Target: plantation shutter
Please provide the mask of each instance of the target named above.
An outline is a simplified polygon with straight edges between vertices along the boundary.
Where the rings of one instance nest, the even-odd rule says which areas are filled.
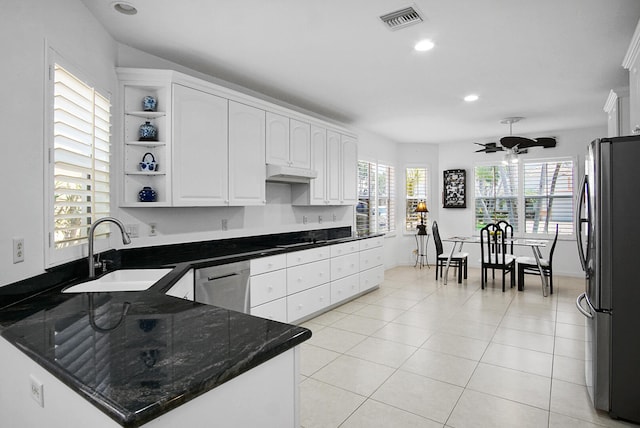
[[[527,233],[553,234],[555,230],[555,225],[558,224],[560,234],[573,234],[573,160],[552,160],[548,161],[525,162],[524,168],[525,229]]]
[[[393,201],[395,200],[395,175],[393,167],[381,164],[377,165],[377,212],[378,232],[390,232],[395,230],[395,205]]]
[[[420,221],[420,214],[415,212],[419,201],[427,201],[428,177],[428,170],[425,168],[406,168],[406,181],[405,185],[406,199],[406,207],[405,230],[407,232],[415,232]],[[425,218],[429,215],[425,214]]]
[[[496,222],[501,220],[505,220],[513,226],[515,232],[519,230],[518,222],[519,218],[518,213],[518,168],[517,164],[510,164],[506,165],[499,165],[479,166],[475,167],[475,229],[479,230],[487,224]]]
[[[86,242],[87,233],[91,223],[110,214],[110,188],[109,183],[110,161],[110,101],[105,97],[60,66],[55,63],[54,70],[54,139],[53,143],[54,181],[54,249],[77,245]],[[96,236],[105,236],[108,232],[108,227],[96,232]]]

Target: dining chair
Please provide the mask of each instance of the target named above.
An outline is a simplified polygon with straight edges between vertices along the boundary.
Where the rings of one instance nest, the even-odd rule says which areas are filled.
[[[525,274],[540,275],[540,271],[534,257],[527,257],[521,256],[516,258],[516,261],[518,269],[518,291],[524,291]],[[553,285],[552,264],[553,256],[558,237],[558,224],[556,224],[556,228],[555,237],[551,246],[548,259],[540,259],[540,263],[543,273],[548,279],[550,294],[553,294]]]
[[[436,221],[432,221],[432,234],[436,249],[436,281],[438,278],[438,268],[440,271],[440,277],[443,277],[443,270],[446,266],[448,258],[448,254],[444,254],[443,245],[439,233],[438,225]],[[450,265],[457,269],[458,283],[462,283],[462,278],[467,279],[468,253],[462,252],[454,252],[451,258]]]
[[[480,230],[481,258],[481,288],[484,289],[487,282],[487,275],[488,269],[497,269],[502,271],[502,291],[505,292],[505,284],[506,274],[510,272],[510,287],[515,286],[515,255],[507,253],[507,247],[505,235],[498,225],[493,223],[489,223]]]
[[[508,254],[514,254],[513,233],[514,228],[511,224],[504,220],[501,220],[496,223],[499,228],[502,232],[504,237],[509,240],[509,244],[506,243],[504,244],[509,246]]]

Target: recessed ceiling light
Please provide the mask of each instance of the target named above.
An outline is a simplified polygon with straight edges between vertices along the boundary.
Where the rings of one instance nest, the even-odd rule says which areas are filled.
[[[124,2],[117,2],[112,4],[114,9],[118,12],[119,12],[126,15],[133,15],[137,14],[137,10],[132,4]]]
[[[479,96],[475,94],[470,94],[464,97],[464,101],[469,102],[473,102],[478,100],[479,98]]]
[[[421,52],[428,51],[434,48],[435,45],[431,40],[427,39],[423,39],[415,44],[414,49],[417,51]]]

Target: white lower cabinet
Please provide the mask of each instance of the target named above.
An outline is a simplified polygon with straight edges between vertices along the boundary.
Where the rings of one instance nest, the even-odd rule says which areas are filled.
[[[284,269],[271,272],[250,276],[250,297],[251,307],[255,307],[279,298],[285,297],[287,293],[287,271]]]
[[[351,275],[357,274],[359,271],[360,262],[359,264],[360,255],[356,253],[346,255],[332,258],[331,261],[331,280],[333,281]]]
[[[287,290],[288,294],[293,294],[321,284],[328,283],[330,280],[330,262],[328,259],[317,262],[291,267],[287,269]]]
[[[317,312],[330,305],[330,294],[331,288],[329,283],[311,288],[301,292],[288,296],[287,299],[288,322],[294,322],[303,318],[308,315]]]
[[[256,316],[281,322],[287,322],[287,297],[282,298],[278,299],[251,308],[251,314]]]
[[[361,271],[369,269],[383,264],[383,247],[378,247],[363,251],[362,250],[359,254],[360,269]]]
[[[366,291],[380,284],[384,279],[384,266],[378,266],[371,269],[364,271],[360,272],[360,279],[359,283],[360,287],[360,292]]]
[[[194,301],[194,270],[192,269],[175,283],[165,294],[171,296],[176,297],[187,300]]]
[[[359,280],[359,274],[355,274],[331,282],[331,303],[332,305],[343,301],[359,293],[360,289]]]

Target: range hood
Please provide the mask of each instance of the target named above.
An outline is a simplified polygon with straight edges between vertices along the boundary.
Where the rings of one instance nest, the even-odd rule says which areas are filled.
[[[296,183],[309,183],[311,179],[315,179],[317,176],[317,171],[309,169],[296,167],[278,165],[270,164],[266,164],[266,180],[273,182]]]

